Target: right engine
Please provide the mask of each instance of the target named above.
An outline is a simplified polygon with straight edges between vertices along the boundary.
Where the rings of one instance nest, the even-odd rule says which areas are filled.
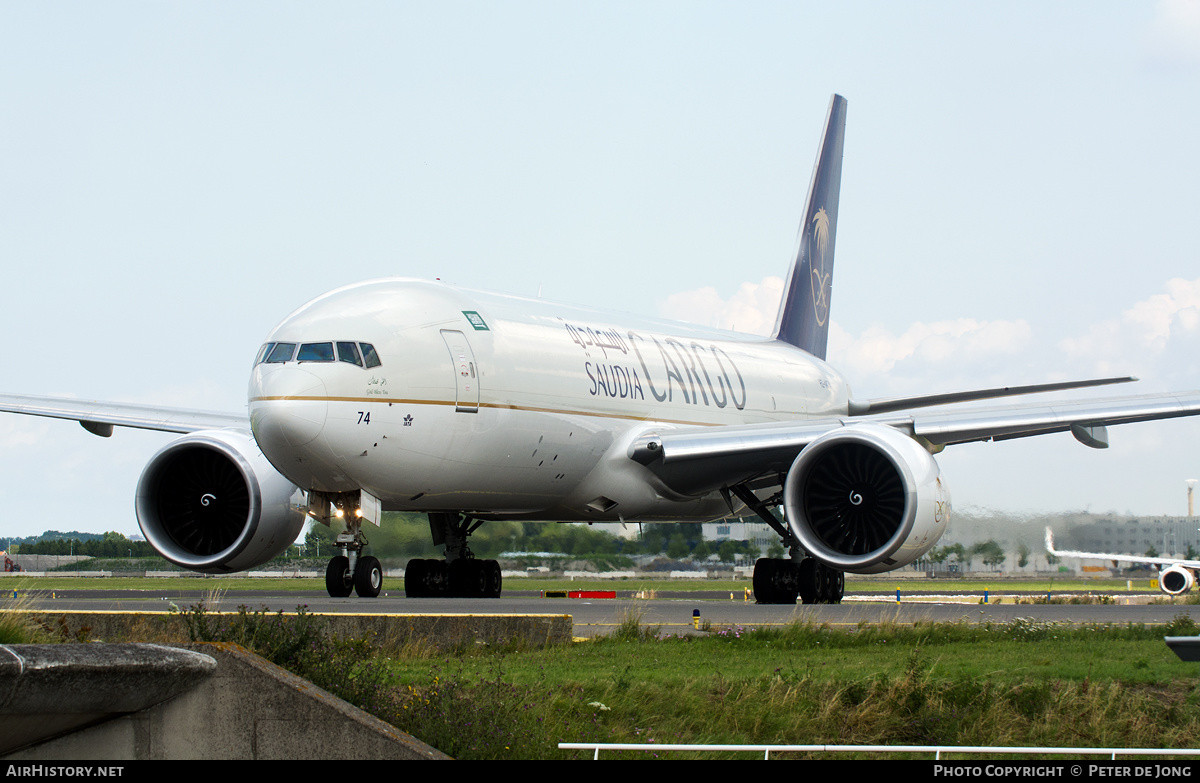
[[[197,432],[178,438],[159,451],[150,461],[139,479],[136,497],[136,511],[139,524],[148,542],[166,559],[182,567],[198,572],[225,573],[245,570],[265,562],[284,552],[298,537],[304,525],[307,506],[306,494],[286,479],[270,465],[249,433],[230,430]]]
[[[1177,564],[1162,570],[1159,576],[1160,589],[1165,593],[1174,596],[1185,594],[1191,591],[1195,583],[1195,579],[1192,571]]]

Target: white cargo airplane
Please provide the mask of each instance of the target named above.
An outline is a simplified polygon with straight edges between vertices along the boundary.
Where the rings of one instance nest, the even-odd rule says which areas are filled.
[[[1155,565],[1159,566],[1159,587],[1166,594],[1176,596],[1190,592],[1196,582],[1196,572],[1200,567],[1200,561],[1175,558],[1165,558],[1135,555],[1055,550],[1051,528],[1047,527],[1045,531],[1045,545],[1048,553],[1058,557],[1106,560],[1116,562],[1126,562]]]
[[[445,545],[445,560],[410,561],[406,570],[407,595],[500,595],[499,564],[473,558],[467,538],[485,520],[608,521],[703,521],[751,511],[773,528],[790,551],[789,559],[760,559],[753,577],[759,602],[839,602],[844,572],[877,573],[910,564],[935,544],[949,520],[950,496],[932,456],[951,444],[1069,431],[1090,447],[1107,447],[1106,425],[1199,414],[1200,392],[913,414],[911,410],[944,404],[1129,381],[1119,378],[876,400],[854,400],[845,378],[825,362],[846,110],[846,99],[835,95],[830,104],[789,277],[772,338],[763,338],[407,279],[386,279],[339,288],[300,307],[269,333],[251,372],[247,415],[11,395],[0,397],[2,411],[77,420],[94,435],[110,436],[115,425],[183,433],[153,456],[137,484],[136,509],[141,531],[166,560],[200,572],[242,571],[273,558],[295,540],[307,517],[347,525],[326,574],[330,595],[378,596],[383,576],[378,559],[363,554],[363,520],[379,525],[384,510],[427,512],[435,545]]]

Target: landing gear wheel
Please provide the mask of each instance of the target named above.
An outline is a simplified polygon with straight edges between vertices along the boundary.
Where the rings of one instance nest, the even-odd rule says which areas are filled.
[[[822,578],[821,567],[813,558],[806,558],[799,564],[799,584],[798,591],[803,604],[812,604],[820,602],[822,591]]]
[[[759,558],[755,564],[752,580],[752,588],[757,603],[770,604],[773,593],[772,588],[772,574],[776,560],[765,558]]]
[[[475,560],[471,560],[467,562],[467,568],[466,572],[468,576],[464,596],[469,597],[484,597],[486,589],[486,578],[485,561]]]
[[[823,567],[827,577],[825,581],[825,592],[823,596],[823,602],[830,604],[840,604],[844,595],[844,591],[845,577],[844,572],[827,567]]]
[[[499,598],[502,591],[502,574],[499,562],[495,560],[485,561],[486,587],[483,597],[495,598]]]
[[[448,565],[449,580],[449,594],[456,597],[476,598],[489,597],[489,589],[492,579],[490,565],[497,561],[485,561],[473,559],[458,559]]]
[[[358,559],[353,577],[353,583],[354,589],[358,596],[364,598],[374,598],[380,594],[383,582],[382,568],[379,560],[372,556],[366,556]]]
[[[424,597],[428,596],[426,585],[427,561],[422,559],[411,559],[405,567],[404,586],[406,597],[412,598],[419,597]]]
[[[795,604],[797,591],[796,569],[791,561],[761,557],[756,563],[753,578],[754,591],[757,603],[766,604]]]
[[[326,573],[326,583],[327,591],[330,597],[348,597],[352,592],[354,585],[349,568],[349,559],[345,556],[336,556],[329,561]]]
[[[447,569],[449,584],[449,595],[458,597],[468,596],[470,577],[469,568],[471,561],[460,559],[447,564]]]

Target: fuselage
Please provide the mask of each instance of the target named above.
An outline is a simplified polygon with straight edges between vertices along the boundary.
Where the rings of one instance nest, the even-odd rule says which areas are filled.
[[[696,498],[677,497],[627,455],[630,443],[645,433],[669,429],[846,415],[850,393],[843,377],[822,361],[784,342],[532,299],[462,289],[437,282],[391,278],[344,287],[317,298],[292,313],[271,332],[249,379],[249,408],[253,433],[264,454],[283,475],[302,488],[327,492],[366,491],[380,499],[385,510],[454,510],[478,516],[555,520],[709,519],[729,514],[728,503],[717,494]]]

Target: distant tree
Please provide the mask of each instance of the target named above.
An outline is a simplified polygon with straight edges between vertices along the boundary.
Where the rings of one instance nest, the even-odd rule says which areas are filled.
[[[1005,562],[1006,556],[1003,550],[995,540],[990,540],[985,543],[985,548],[981,553],[981,559],[983,564],[990,567],[997,568]]]
[[[945,547],[947,560],[953,555],[956,564],[961,566],[967,563],[967,552],[964,546],[960,543],[956,543]]]
[[[677,533],[670,538],[667,548],[666,553],[669,558],[678,560],[685,558],[691,553],[686,540],[682,533]]]
[[[1027,544],[1022,541],[1018,547],[1018,566],[1022,568],[1026,567],[1029,562],[1031,553]]]
[[[774,541],[768,548],[767,553],[767,557],[779,559],[785,557],[786,551],[780,541]]]

